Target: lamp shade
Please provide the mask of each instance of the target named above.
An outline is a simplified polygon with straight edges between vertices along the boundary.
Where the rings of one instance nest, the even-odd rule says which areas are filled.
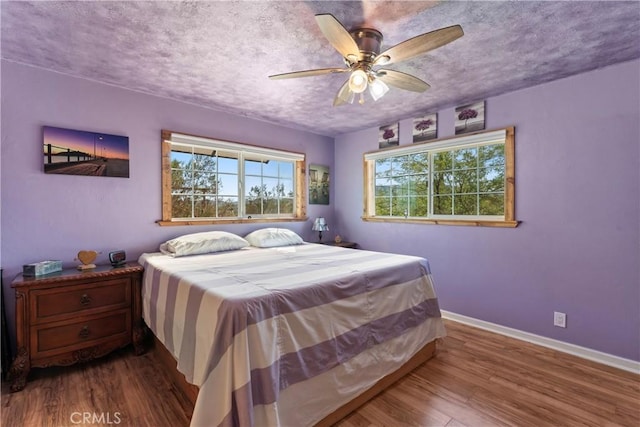
[[[389,90],[389,88],[383,81],[379,79],[375,79],[369,86],[369,90],[372,98],[376,101],[386,94]]]
[[[324,217],[319,217],[315,219],[312,229],[314,231],[328,231],[329,229],[328,224],[327,226],[326,221]]]
[[[356,69],[356,70],[352,72],[349,81],[349,87],[353,93],[361,93],[365,91],[367,87],[368,83],[368,79],[367,75],[364,71],[360,69]]]

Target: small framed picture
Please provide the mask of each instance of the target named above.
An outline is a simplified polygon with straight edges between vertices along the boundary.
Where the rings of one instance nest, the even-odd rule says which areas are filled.
[[[478,102],[461,106],[455,109],[455,134],[457,135],[481,130],[485,129],[485,101]]]
[[[412,130],[413,138],[413,143],[418,143],[438,138],[437,137],[437,113],[433,113],[419,117],[413,119],[413,126]]]
[[[309,165],[309,203],[312,204],[330,205],[330,196],[329,192],[330,186],[330,181],[329,168],[325,166],[315,165]]]
[[[385,126],[381,126],[379,129],[379,148],[384,148],[399,145],[399,123],[394,124]]]
[[[44,126],[43,131],[43,148],[44,172],[48,174],[64,174],[109,177],[118,177],[129,178],[129,138],[125,136],[113,135],[109,134]]]

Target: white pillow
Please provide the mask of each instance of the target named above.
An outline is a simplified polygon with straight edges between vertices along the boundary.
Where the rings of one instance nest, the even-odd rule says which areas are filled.
[[[275,228],[264,228],[252,232],[244,237],[252,246],[265,248],[270,247],[274,247],[296,245],[304,243],[303,239],[293,231],[287,229]]]
[[[221,231],[211,231],[184,235],[170,240],[160,245],[160,251],[164,254],[175,257],[216,252],[234,250],[240,249],[249,246],[249,242],[242,238],[232,233]]]

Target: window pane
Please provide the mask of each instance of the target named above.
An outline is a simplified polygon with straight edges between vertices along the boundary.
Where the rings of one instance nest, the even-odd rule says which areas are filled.
[[[218,157],[218,168],[219,172],[230,173],[238,174],[238,161],[236,158]]]
[[[171,174],[172,180],[172,193],[179,192],[190,192],[192,187],[192,172],[188,170],[172,170]]]
[[[416,197],[409,197],[409,216],[414,217],[426,217],[428,214],[428,197],[424,196],[420,196]]]
[[[454,215],[477,215],[477,195],[458,195],[454,196]]]
[[[499,167],[483,168],[479,169],[479,192],[488,192],[503,191],[505,183],[504,174],[504,167],[498,166]]]
[[[437,196],[437,195],[433,197],[433,213],[436,215],[452,215],[452,196]]]
[[[212,156],[208,155],[198,154],[194,154],[193,158],[194,160],[194,169],[204,171],[215,172],[216,168],[216,158]]]
[[[477,172],[474,168],[473,170],[463,170],[455,171],[453,179],[454,183],[454,192],[459,194],[462,193],[477,193]]]
[[[411,174],[424,174],[428,173],[429,167],[428,153],[418,153],[407,156],[407,163],[405,169]]]
[[[454,151],[454,169],[462,169],[477,168],[477,147],[461,149]]]
[[[191,197],[187,196],[179,195],[172,195],[172,218],[192,218],[192,210]]]
[[[225,197],[223,198],[218,198],[218,217],[238,217],[238,201],[237,197]]]
[[[416,175],[408,178],[408,195],[428,195],[428,175]]]
[[[375,196],[390,196],[391,189],[388,178],[379,178],[375,180]]]
[[[449,151],[445,152],[438,152],[433,154],[433,165],[434,171],[448,170],[452,169],[452,152]]]
[[[262,214],[262,199],[260,198],[254,198],[250,199],[245,199],[245,211],[247,215],[258,215]]]
[[[262,181],[261,177],[247,176],[245,179],[245,196],[249,198],[258,198],[262,197],[263,191]]]
[[[452,172],[435,172],[433,175],[433,195],[442,194],[450,194],[452,191],[452,183],[453,179],[452,176]]]
[[[192,160],[192,154],[190,153],[179,152],[175,151],[171,151],[170,155],[171,163],[171,168],[185,168]]]
[[[263,170],[262,172],[263,176],[276,177],[278,176],[278,169],[279,163],[280,162],[276,161],[271,160],[273,161],[264,162],[263,165]]]
[[[238,175],[222,174],[218,174],[218,194],[233,196],[238,196]]]
[[[193,189],[194,193],[216,194],[217,190],[217,175],[214,173],[204,172],[198,171],[194,171],[193,176]]]
[[[498,144],[492,145],[479,147],[479,154],[480,166],[491,167],[500,165],[504,165],[504,144]]]
[[[392,172],[394,176],[403,175],[410,173],[410,162],[409,156],[400,156],[392,158]]]
[[[294,202],[293,198],[284,198],[280,200],[280,214],[292,214],[294,209]]]
[[[279,181],[279,185],[281,186],[282,190],[282,197],[286,197],[293,198],[295,194],[294,189],[293,180],[289,179],[282,179],[282,177]]]
[[[390,176],[391,166],[391,160],[389,159],[377,159],[375,165],[375,169],[376,177],[379,178],[386,177]]]
[[[268,198],[263,200],[263,214],[277,214],[278,212],[278,200],[275,198]]]
[[[245,175],[261,175],[262,166],[262,162],[258,161],[249,160],[245,160]]]
[[[480,200],[480,215],[497,215],[501,216],[504,215],[504,193],[496,193],[494,194],[482,194],[479,196]]]
[[[294,166],[293,162],[277,160],[271,160],[262,164],[262,178],[252,181],[247,178],[247,182],[255,187],[252,193],[254,200],[249,199],[246,203],[250,203],[250,206],[244,206],[247,213],[255,212],[264,215],[268,215],[289,214],[293,213],[295,192],[293,176],[294,174]],[[320,192],[328,190],[322,184],[324,180],[325,184],[329,178],[326,174],[322,174],[318,175],[316,170],[311,172],[316,172],[315,176],[310,176],[311,181],[316,182],[316,185],[310,189],[312,193],[316,191],[317,197],[320,197]]]
[[[390,210],[391,198],[389,197],[376,197],[375,201],[376,209],[375,214],[381,216],[389,216],[390,214]]]
[[[391,200],[391,211],[392,209],[391,216],[406,216],[408,213],[408,197],[393,197]]]
[[[216,196],[194,196],[194,217],[198,218],[209,217],[216,217]]]
[[[392,196],[404,196],[408,195],[408,180],[402,177],[400,178],[395,178],[391,180],[391,186]]]
[[[265,197],[271,199],[277,198],[281,196],[282,189],[278,184],[278,178],[263,178],[263,184],[266,190]]]
[[[283,161],[279,162],[279,175],[281,178],[285,178],[293,180],[294,172],[294,163],[292,162],[286,162]]]

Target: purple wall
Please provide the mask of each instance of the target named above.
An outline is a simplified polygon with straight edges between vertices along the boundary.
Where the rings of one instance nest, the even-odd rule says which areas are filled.
[[[332,228],[328,238],[337,233],[367,249],[421,255],[430,260],[443,309],[635,360],[640,360],[640,145],[640,60],[487,99],[487,130],[512,125],[516,127],[516,217],[523,223],[516,229],[479,228],[424,225],[370,223],[362,222],[362,154],[377,148],[377,127],[337,137],[334,150],[333,139],[3,61],[2,65],[1,180],[1,242],[0,261],[5,271],[5,296],[11,301],[13,294],[8,284],[24,263],[55,258],[73,266],[76,253],[85,248],[104,252],[98,260],[105,263],[107,251],[124,248],[133,260],[142,252],[156,250],[159,243],[176,235],[210,229],[215,227],[160,227],[153,222],[161,217],[160,168],[160,129],[167,129],[305,152],[309,163],[329,165],[332,172],[331,206],[309,205],[307,222],[286,225],[312,242],[317,236],[310,230],[313,217],[324,215]],[[42,170],[42,125],[126,135],[130,138],[131,175],[129,179],[45,175]],[[439,111],[439,137],[453,135],[453,108]],[[568,313],[568,329],[552,327],[553,310]],[[411,119],[400,121],[401,144],[410,144]],[[258,225],[231,225],[219,228],[243,235]],[[13,307],[9,303],[9,319],[13,319]]]
[[[199,107],[3,61],[2,65],[1,178],[1,259],[5,280],[5,296],[11,302],[14,294],[9,285],[23,264],[48,259],[60,259],[68,266],[75,266],[74,258],[80,249],[102,251],[99,263],[107,263],[107,252],[117,249],[125,249],[129,260],[136,260],[141,252],[156,251],[160,243],[177,235],[213,229],[222,229],[242,235],[268,224],[190,227],[160,227],[154,222],[161,218],[161,176],[160,131],[164,129],[307,153],[307,163],[326,165],[333,171],[333,139]],[[42,129],[44,125],[129,136],[130,179],[43,174]],[[333,223],[334,188],[331,188],[332,206],[308,205],[308,222],[278,223],[297,232],[306,240],[314,241],[318,237],[311,229],[314,216],[325,216],[329,224]],[[8,316],[13,325],[13,305],[9,303]]]
[[[336,228],[366,249],[419,255],[430,259],[441,307],[445,310],[634,360],[640,359],[640,61],[632,61],[486,100],[487,130],[514,125],[516,130],[516,218],[523,223],[514,229],[404,224],[367,223],[360,219],[363,208],[361,169],[352,167],[362,163],[362,153],[377,149],[377,127],[336,137],[335,148],[335,181],[340,183],[335,205]],[[453,135],[454,111],[453,107],[438,112],[439,138]],[[401,144],[411,144],[411,119],[400,121]],[[567,329],[553,327],[553,310],[567,313]]]

